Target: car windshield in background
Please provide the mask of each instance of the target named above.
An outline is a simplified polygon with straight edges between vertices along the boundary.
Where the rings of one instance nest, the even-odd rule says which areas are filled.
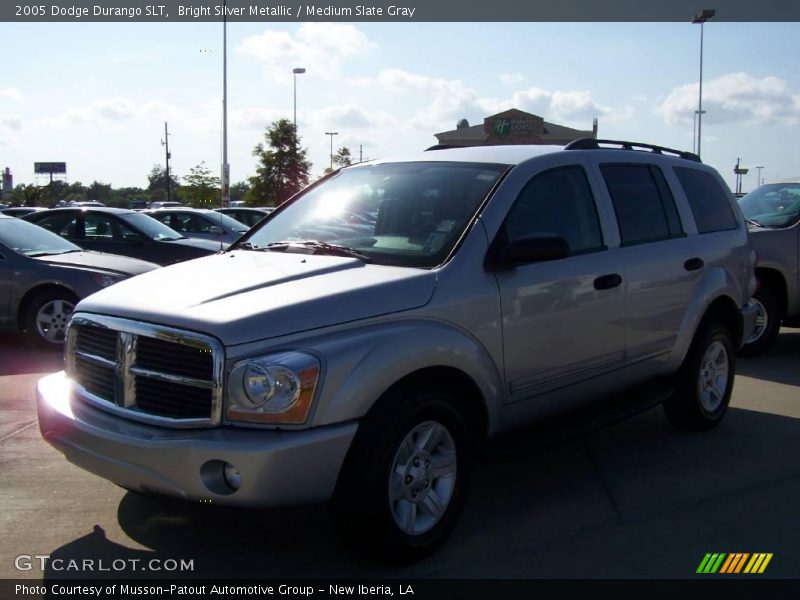
[[[166,241],[182,239],[182,235],[159,221],[147,215],[139,213],[132,213],[130,214],[121,215],[122,219],[129,224],[143,233],[150,238],[157,241]]]
[[[0,219],[0,242],[18,253],[31,257],[60,254],[71,252],[80,252],[81,248],[57,235],[38,226],[19,219]]]
[[[242,233],[248,231],[248,227],[239,221],[229,216],[222,213],[215,213],[217,212],[208,214],[208,217],[213,221],[220,223],[220,225],[225,227],[230,231]]]
[[[247,238],[248,248],[259,249],[280,242],[320,241],[350,249],[378,264],[412,267],[434,267],[445,260],[482,202],[507,167],[507,165],[441,162],[418,162],[371,165],[349,168],[307,192],[276,214]]]
[[[745,217],[756,224],[766,227],[782,228],[791,226],[800,219],[800,183],[775,183],[763,185],[739,200],[740,207]]]

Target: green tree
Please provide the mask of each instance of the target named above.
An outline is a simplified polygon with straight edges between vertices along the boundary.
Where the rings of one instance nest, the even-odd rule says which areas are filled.
[[[149,184],[147,190],[150,201],[163,201],[167,200],[167,178],[165,168],[159,165],[154,165],[148,177]],[[169,179],[170,183],[171,196],[172,200],[177,200],[180,184],[174,172],[171,170]]]
[[[333,158],[333,163],[339,167],[344,167],[352,165],[353,163],[350,149],[347,147],[340,147],[334,155]]]
[[[112,194],[112,188],[111,184],[107,184],[95,181],[87,188],[87,198],[90,200],[100,202],[105,204],[109,204]]]
[[[246,197],[247,203],[254,206],[272,206],[279,205],[308,184],[311,165],[306,156],[306,150],[302,149],[293,124],[288,119],[282,119],[272,123],[265,132],[266,147],[263,143],[257,144],[252,153],[258,160],[256,175],[249,179],[251,187]]]
[[[202,208],[209,208],[218,205],[221,198],[220,178],[213,175],[210,169],[206,166],[204,161],[190,169],[190,174],[183,177],[184,185],[180,191],[180,197],[183,202],[191,206]]]
[[[250,189],[249,183],[245,181],[242,181],[234,183],[230,186],[230,200],[231,202],[244,200],[246,195]]]
[[[35,185],[17,184],[9,194],[9,202],[14,206],[39,206],[43,205],[44,194],[43,189]]]

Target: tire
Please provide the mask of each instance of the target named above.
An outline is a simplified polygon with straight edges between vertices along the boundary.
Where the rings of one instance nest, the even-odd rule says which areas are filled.
[[[387,397],[364,419],[348,454],[331,503],[333,520],[339,534],[357,550],[390,562],[408,563],[423,558],[444,543],[454,526],[461,511],[473,461],[473,451],[469,431],[457,406],[448,394],[438,391],[413,391],[407,394],[394,393]]]
[[[49,290],[36,295],[24,306],[22,319],[23,331],[35,345],[47,348],[53,348],[64,344],[67,324],[77,303],[77,298],[70,292],[66,290]]]
[[[773,291],[768,288],[762,288],[755,294],[751,300],[756,306],[758,310],[757,315],[756,329],[754,333],[744,344],[739,353],[743,356],[756,356],[766,351],[774,342],[779,332],[782,319],[781,304]]]
[[[735,357],[732,334],[728,328],[718,321],[710,321],[700,327],[685,359],[676,376],[674,394],[664,402],[665,414],[673,426],[681,430],[696,431],[711,429],[719,424],[727,409],[731,396],[735,371]]]

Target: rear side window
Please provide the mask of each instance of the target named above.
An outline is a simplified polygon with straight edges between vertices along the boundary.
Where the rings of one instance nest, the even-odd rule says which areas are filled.
[[[603,242],[594,199],[583,169],[579,165],[554,169],[541,173],[533,178],[522,191],[506,220],[506,230],[509,242],[525,235],[548,234],[561,236],[567,241],[571,254],[585,253],[603,248]]]
[[[683,189],[692,211],[699,233],[707,233],[735,229],[737,225],[736,219],[729,202],[727,195],[718,182],[711,174],[701,170],[682,167],[676,167],[674,170]]]
[[[612,199],[623,245],[632,245],[662,240],[683,235],[674,201],[661,171],[656,166],[637,164],[607,164],[601,166],[601,171]]]

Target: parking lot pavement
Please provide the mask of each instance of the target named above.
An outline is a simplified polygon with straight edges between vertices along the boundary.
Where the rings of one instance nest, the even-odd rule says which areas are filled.
[[[591,427],[566,439],[544,444],[534,429],[493,450],[475,469],[470,496],[460,523],[447,545],[423,562],[405,567],[385,567],[342,547],[334,535],[324,507],[268,511],[249,511],[149,498],[127,492],[72,465],[42,440],[35,422],[33,387],[40,374],[60,369],[60,355],[26,350],[15,337],[0,337],[0,508],[0,577],[46,578],[75,577],[164,577],[164,572],[139,570],[151,559],[193,560],[193,571],[172,573],[180,577],[289,577],[584,578],[691,578],[706,552],[774,552],[765,576],[795,578],[800,576],[800,512],[797,507],[800,494],[800,332],[784,329],[772,353],[756,359],[740,359],[731,409],[719,429],[703,434],[674,433],[657,407],[615,423]],[[104,560],[107,568],[114,559],[139,559],[136,570],[95,572],[56,570],[52,565],[55,558]],[[50,555],[50,567],[17,571],[14,559],[21,555]]]

